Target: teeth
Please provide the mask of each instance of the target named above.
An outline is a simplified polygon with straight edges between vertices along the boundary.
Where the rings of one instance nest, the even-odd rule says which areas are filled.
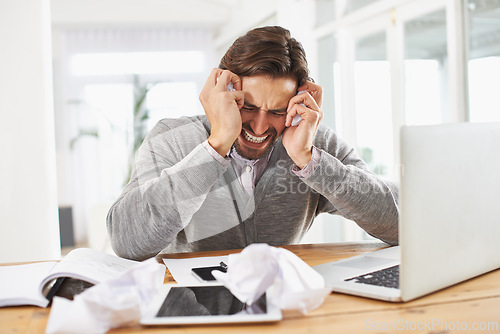
[[[269,135],[268,135],[264,137],[256,137],[250,134],[245,130],[243,131],[245,139],[251,142],[256,143],[261,143],[265,141]]]

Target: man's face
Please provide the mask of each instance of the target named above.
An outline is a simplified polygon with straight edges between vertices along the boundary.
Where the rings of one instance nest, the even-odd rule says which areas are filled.
[[[240,110],[242,121],[242,131],[240,135],[236,140],[234,144],[237,151],[241,156],[251,160],[260,158],[267,153],[285,129],[285,119],[289,100],[296,94],[297,84],[293,78],[274,78],[258,75],[260,76],[242,77],[242,90],[244,93],[244,105]]]

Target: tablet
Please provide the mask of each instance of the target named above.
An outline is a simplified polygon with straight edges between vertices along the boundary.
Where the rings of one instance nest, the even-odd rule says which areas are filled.
[[[184,286],[173,284],[165,284],[159,291],[152,300],[141,318],[140,323],[144,325],[175,325],[231,323],[265,322],[278,321],[282,318],[280,309],[272,305],[265,294],[251,306],[248,306],[237,299],[228,289],[221,285],[199,286]]]

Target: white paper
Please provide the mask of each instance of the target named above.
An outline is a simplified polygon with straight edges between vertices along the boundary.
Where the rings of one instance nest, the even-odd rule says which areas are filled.
[[[46,262],[5,266],[0,268],[0,277],[2,277],[2,284],[0,287],[0,306],[26,305],[25,304],[47,307],[49,301],[44,296],[44,289],[48,283],[60,277],[67,277],[79,279],[94,284],[116,277],[137,264],[138,262],[121,258],[92,249],[82,248],[71,250],[60,262]]]
[[[221,261],[227,264],[228,256],[218,256],[216,257],[202,257],[183,259],[168,259],[164,258],[163,261],[177,283],[183,285],[199,285],[216,284],[220,285],[221,283],[217,281],[211,282],[204,282],[200,280],[192,273],[191,268],[202,267],[219,266]]]
[[[244,249],[241,253],[228,255],[228,273],[214,271],[213,275],[221,282],[241,301],[249,305],[255,302],[267,290],[269,301],[283,310],[296,310],[305,313],[321,305],[324,299],[331,291],[325,284],[323,277],[293,253],[282,248],[272,247],[266,244],[252,244]]]
[[[138,264],[118,277],[105,281],[90,288],[75,297],[73,301],[58,297],[54,298],[46,330],[47,333],[104,333],[110,329],[138,323],[141,313],[145,311],[147,304],[158,289],[163,283],[165,275],[165,267],[153,258]]]
[[[42,294],[40,290],[40,285],[44,278],[48,275],[55,265],[55,262],[30,263],[32,264],[0,266],[0,276],[2,281],[0,287],[0,307],[6,306],[23,305],[29,304],[44,307],[48,306],[48,300]]]
[[[80,279],[94,284],[105,281],[109,279],[117,277],[138,264],[139,262],[122,258],[93,249],[85,248],[77,248],[68,253],[61,261],[56,264],[52,270],[50,275],[44,280],[42,285],[58,277],[70,277]]]
[[[296,114],[293,118],[292,121],[291,126],[298,126],[302,120],[302,118],[300,114]]]

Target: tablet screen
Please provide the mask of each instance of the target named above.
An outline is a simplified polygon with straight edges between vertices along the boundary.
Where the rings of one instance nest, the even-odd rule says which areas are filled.
[[[168,293],[159,310],[155,317],[175,317],[198,316],[212,316],[242,314],[267,314],[267,308],[265,293],[255,304],[249,306],[239,301],[228,289],[223,286],[194,286],[190,287],[172,287]]]

